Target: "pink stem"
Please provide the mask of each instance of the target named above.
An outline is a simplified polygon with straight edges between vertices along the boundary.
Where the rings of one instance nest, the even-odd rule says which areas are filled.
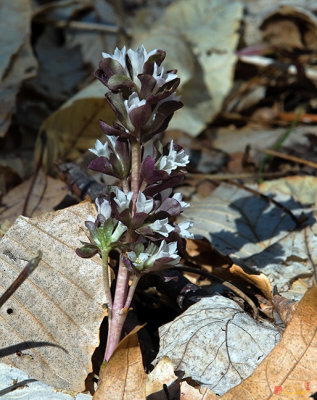
[[[128,310],[124,308],[126,302],[129,279],[129,272],[127,268],[123,265],[122,257],[120,257],[120,260],[115,293],[113,304],[111,319],[109,314],[108,325],[108,334],[106,350],[104,359],[108,361],[113,353],[119,342],[120,341],[122,329],[128,312]]]

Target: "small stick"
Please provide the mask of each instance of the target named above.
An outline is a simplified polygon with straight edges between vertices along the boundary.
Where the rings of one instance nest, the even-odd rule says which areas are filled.
[[[288,160],[294,162],[306,165],[317,169],[317,163],[312,162],[304,159],[293,156],[278,152],[274,150],[267,150],[263,149],[265,150],[260,150],[260,151],[272,156]]]
[[[42,251],[39,250],[36,256],[30,260],[15,280],[10,286],[2,295],[0,298],[0,308],[6,302],[21,285],[30,275],[33,272],[40,262],[42,257]]]
[[[77,30],[88,31],[93,31],[100,32],[117,34],[120,30],[119,26],[113,25],[89,22],[77,21],[70,21],[58,20],[43,18],[39,18],[35,21],[44,24],[50,23],[59,28],[68,28]],[[131,36],[131,31],[126,31],[127,36]]]

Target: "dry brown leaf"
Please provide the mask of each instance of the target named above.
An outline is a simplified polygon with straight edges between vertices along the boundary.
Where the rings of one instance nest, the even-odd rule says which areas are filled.
[[[122,339],[109,361],[102,370],[100,378],[100,382],[98,388],[93,397],[93,400],[144,400],[146,391],[146,376],[143,365],[141,351],[138,342],[137,332],[140,330],[140,325],[131,331],[127,336]]]
[[[288,398],[294,400],[308,399],[310,395],[317,391],[317,371],[316,367],[317,353],[317,287],[315,286],[308,290],[298,306],[295,313],[280,342],[258,367],[253,374],[239,385],[221,397],[222,400],[234,400],[238,399],[251,400],[255,400],[284,399]]]
[[[44,212],[50,211],[63,200],[67,193],[68,189],[65,183],[51,177],[47,176],[41,171],[40,171],[35,182],[28,202],[27,213],[28,216],[36,216]],[[0,208],[0,216],[1,220],[7,219],[13,222],[22,212],[27,194],[32,183],[33,178],[31,178],[14,188],[5,195],[2,200],[2,205]]]
[[[259,289],[261,290],[261,291],[267,299],[271,299],[272,297],[272,288],[269,279],[264,274],[260,273],[259,275],[251,274],[246,273],[240,266],[233,264],[229,269],[229,270],[232,274],[242,278],[244,280],[254,285]]]
[[[102,306],[104,299],[101,262],[98,255],[91,259],[83,259],[76,256],[75,249],[80,246],[80,240],[87,240],[83,228],[85,219],[88,214],[96,215],[95,207],[90,202],[83,202],[78,205],[60,211],[48,213],[35,218],[19,217],[0,242],[0,294],[5,291],[25,266],[25,259],[31,259],[40,249],[44,254],[41,262],[33,273],[17,290],[0,310],[0,343],[1,361],[19,368],[32,377],[58,388],[83,392],[85,379],[92,370],[91,355],[99,343],[99,328],[104,315]]]

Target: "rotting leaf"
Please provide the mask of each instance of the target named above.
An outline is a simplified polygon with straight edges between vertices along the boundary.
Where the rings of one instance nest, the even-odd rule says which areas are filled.
[[[202,300],[190,307],[181,315],[171,322],[160,328],[160,350],[156,360],[160,359],[164,356],[168,356],[172,361],[176,370],[185,371],[185,377],[190,377],[201,384],[206,386],[216,393],[221,395],[240,383],[243,379],[247,378],[274,347],[280,339],[280,333],[275,327],[267,322],[257,322],[248,315],[233,301],[221,296],[213,296]]]
[[[43,162],[46,170],[50,170],[55,162],[60,159],[76,160],[82,151],[83,152],[94,145],[97,136],[102,137],[102,132],[97,122],[101,119],[111,125],[116,118],[113,112],[104,97],[104,89],[98,80],[78,93],[63,105],[62,107],[47,118],[42,125],[40,131],[36,144],[35,155],[37,161],[40,156],[42,138],[44,134],[47,140],[44,152]]]
[[[0,310],[0,350],[2,361],[17,367],[26,372],[32,377],[58,388],[81,391],[85,388],[84,382],[88,374],[92,370],[91,355],[99,343],[99,328],[104,315],[102,307],[104,299],[101,262],[97,256],[92,259],[82,259],[76,256],[75,250],[86,237],[82,229],[86,215],[95,215],[95,208],[90,202],[83,202],[78,205],[60,211],[48,213],[35,218],[19,217],[0,242],[0,290],[2,294],[25,266],[25,259],[31,259],[40,249],[44,254],[41,262],[33,273],[14,294]]]
[[[98,388],[93,397],[93,400],[145,400],[146,382],[146,376],[143,365],[141,351],[139,346],[137,333],[142,327],[138,326],[131,331],[127,336],[123,338],[114,352],[110,359],[103,368],[101,374]]]

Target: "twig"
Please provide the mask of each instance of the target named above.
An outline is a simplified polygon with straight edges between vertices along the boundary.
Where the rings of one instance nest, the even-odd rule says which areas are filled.
[[[297,75],[297,69],[295,65],[280,62],[275,60],[271,58],[260,56],[255,55],[251,56],[247,55],[241,55],[237,58],[242,62],[254,65],[261,67],[275,66],[283,70],[285,70],[292,75]],[[317,78],[317,71],[313,69],[309,68],[307,68],[306,70],[305,68],[305,73],[308,78],[316,80]]]
[[[215,174],[193,173],[188,173],[187,172],[186,177],[202,179],[219,180],[243,179],[253,178],[255,179],[259,178],[257,173],[248,173],[226,174]],[[269,172],[267,173],[263,173],[261,176],[268,178],[285,176],[285,172]]]
[[[59,28],[68,28],[76,30],[88,31],[92,31],[116,34],[120,32],[120,28],[118,26],[114,25],[105,24],[89,22],[77,21],[72,21],[58,20],[46,18],[39,18],[35,21],[42,24],[51,24]],[[131,36],[131,30],[125,30],[125,33],[129,36]]]
[[[33,272],[40,262],[42,257],[42,251],[39,250],[36,256],[30,260],[15,280],[10,286],[2,295],[0,298],[0,308],[6,302],[21,285],[30,275]]]
[[[278,152],[274,150],[262,149],[264,150],[258,150],[272,156],[284,159],[301,164],[303,164],[317,169],[317,163],[312,162],[298,157],[293,156]]]

